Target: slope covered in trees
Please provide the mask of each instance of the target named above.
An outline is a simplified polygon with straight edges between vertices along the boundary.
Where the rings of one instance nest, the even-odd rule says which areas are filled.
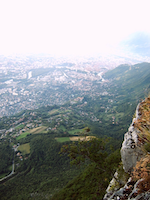
[[[1,199],[20,199],[71,199],[86,199],[90,198],[97,199],[101,199],[116,167],[120,161],[119,151],[112,153],[110,147],[115,150],[120,148],[123,136],[130,124],[137,104],[149,91],[150,64],[146,63],[142,63],[134,66],[120,66],[112,71],[105,74],[105,81],[103,84],[95,82],[97,90],[91,95],[87,94],[75,99],[60,106],[46,106],[36,110],[28,110],[11,117],[6,117],[1,119],[1,129],[11,129],[2,140],[4,145],[10,144],[8,150],[15,144],[19,143],[21,145],[26,144],[30,149],[26,155],[22,155],[24,160],[17,156],[18,150],[15,154],[15,175],[3,184],[1,182],[0,193]],[[90,147],[90,140],[86,143],[71,142],[69,138],[80,135],[85,127],[89,127],[91,132],[87,133],[96,137],[103,141],[109,136],[109,139],[105,146],[105,150],[99,151],[100,149],[96,148],[90,151],[91,155],[87,155],[85,148]],[[61,156],[59,153],[64,144],[72,147],[75,151],[80,150],[81,157],[73,154],[75,163],[81,163],[80,167],[70,166],[70,158],[66,155]],[[1,144],[1,155],[6,153]],[[7,166],[13,161],[10,154],[10,162]],[[104,154],[106,159],[100,160]],[[64,140],[58,140],[58,138],[64,138]],[[100,169],[99,164],[102,168]],[[67,138],[65,143],[65,138]],[[61,190],[64,186],[65,188]]]

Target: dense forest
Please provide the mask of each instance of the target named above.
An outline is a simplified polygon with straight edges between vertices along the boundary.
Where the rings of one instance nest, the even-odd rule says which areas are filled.
[[[28,143],[30,137],[30,149],[31,147],[30,155],[26,155],[27,159],[21,162],[20,166],[15,170],[16,172],[15,178],[13,178],[5,182],[5,184],[1,184],[0,192],[2,199],[34,199],[49,198],[55,193],[68,183],[65,189],[66,190],[72,186],[68,182],[77,176],[74,180],[75,184],[69,194],[70,198],[75,199],[80,198],[85,195],[85,200],[87,197],[87,195],[92,198],[95,196],[100,197],[104,194],[104,189],[105,189],[113,174],[115,168],[120,161],[119,150],[112,154],[108,154],[104,148],[104,145],[99,138],[99,140],[95,139],[97,143],[92,140],[91,141],[85,141],[86,145],[77,142],[69,144],[71,142],[60,143],[55,140],[53,134],[48,134],[42,135],[41,134],[34,136],[28,136],[20,141],[23,144]],[[90,152],[90,159],[85,158],[84,161],[81,157],[80,163],[75,164],[80,166],[74,166],[70,165],[71,158],[64,154],[62,156],[60,153],[64,145],[72,145],[81,146],[81,151],[85,151],[86,148],[89,148]],[[88,188],[91,187],[88,183],[93,183],[92,188],[96,191],[99,184],[98,190],[96,194],[91,191],[82,191],[87,184]],[[60,194],[61,198],[54,195],[53,199],[66,199]],[[78,187],[79,192],[74,197],[74,193]],[[94,169],[95,173],[91,176]],[[82,184],[85,184],[82,187],[84,188],[80,188]],[[76,158],[79,162],[79,158],[78,156]],[[104,183],[103,178],[105,178],[105,182]],[[84,183],[80,182],[81,179]],[[18,162],[16,157],[16,163]],[[99,149],[102,148],[102,151]]]
[[[8,168],[11,167],[14,153],[13,153],[11,145],[10,147],[10,142],[8,141],[4,142],[1,142],[0,145],[0,163],[1,161],[0,168],[0,174],[7,173],[5,174],[9,173],[10,169]]]

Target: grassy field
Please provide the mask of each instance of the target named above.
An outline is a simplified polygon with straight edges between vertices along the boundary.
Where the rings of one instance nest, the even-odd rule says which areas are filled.
[[[68,133],[73,135],[76,134],[81,133],[83,130],[84,129],[75,129],[67,131],[70,132]]]
[[[30,144],[28,143],[24,144],[23,144],[18,147],[18,150],[22,152],[22,155],[29,154],[30,152]]]
[[[85,140],[85,137],[83,136],[74,136],[70,137],[61,137],[55,138],[58,142],[62,142],[71,141],[78,141],[80,139],[81,140]],[[96,137],[94,136],[86,136],[86,140],[91,140],[89,139]]]
[[[17,140],[21,139],[25,137],[29,134],[31,134],[29,132],[25,132],[23,133],[17,137],[16,138]]]
[[[54,138],[58,141],[56,142],[63,142],[70,141],[70,138],[68,137],[60,137],[58,138]]]
[[[65,133],[66,129],[63,125],[62,125],[58,128],[64,131]]]
[[[64,113],[67,113],[73,111],[68,109],[67,110],[66,109]]]
[[[34,128],[29,131],[30,134],[36,134],[41,133],[45,133],[48,132],[44,130],[48,128],[45,126],[41,126],[39,127]]]
[[[73,141],[78,141],[80,139],[81,140],[85,140],[85,137],[83,136],[73,136],[75,137],[70,137],[70,140]],[[90,140],[91,139],[96,137],[94,136],[86,136],[86,140]]]
[[[21,139],[25,137],[29,134],[33,134],[44,133],[48,133],[46,132],[48,131],[44,130],[48,128],[45,126],[41,126],[39,127],[38,127],[31,129],[26,132],[22,133],[21,135],[16,138],[17,140]]]
[[[84,129],[72,129],[74,130],[69,130],[68,133],[72,135],[81,133],[83,130]],[[68,130],[62,125],[58,128],[61,130],[65,132],[66,131]]]
[[[59,109],[54,109],[50,111],[47,113],[50,115],[59,114]]]
[[[24,126],[25,125],[21,124],[16,127],[15,128],[16,130],[24,128]]]

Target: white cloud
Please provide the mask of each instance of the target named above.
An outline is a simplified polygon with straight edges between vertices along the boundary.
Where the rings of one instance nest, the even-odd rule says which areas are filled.
[[[2,0],[0,3],[0,25],[1,29],[0,34],[0,52],[41,52],[62,53],[67,54],[71,53],[80,54],[102,51],[109,44],[115,44],[132,32],[140,30],[149,31],[149,20],[150,16],[148,8],[149,8],[149,1],[139,0],[99,0],[35,0]]]

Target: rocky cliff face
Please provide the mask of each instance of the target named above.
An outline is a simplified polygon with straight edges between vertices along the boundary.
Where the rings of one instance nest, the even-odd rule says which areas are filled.
[[[141,145],[143,145],[140,143],[138,133],[139,135],[139,131],[136,127],[135,129],[135,123],[140,117],[139,108],[140,104],[139,104],[136,109],[136,117],[134,118],[133,119],[132,123],[129,128],[127,133],[125,134],[123,143],[122,144],[121,153],[121,157],[123,165],[124,171],[128,173],[130,173],[135,166],[137,161],[138,161],[143,157],[144,153],[141,149]]]
[[[146,142],[148,142],[148,140],[146,140],[146,136],[144,134],[140,138],[141,134],[141,130],[145,130],[145,126],[149,134],[149,127],[144,124],[140,125],[144,127],[144,128],[139,129],[137,125],[137,122],[142,123],[150,124],[149,122],[147,123],[145,121],[149,117],[144,118],[143,116],[149,115],[150,116],[149,112],[150,108],[150,98],[147,98],[146,100],[142,102],[137,106],[136,111],[135,117],[132,122],[127,132],[124,137],[124,142],[123,140],[121,151],[121,155],[123,170],[121,171],[118,169],[114,175],[114,177],[111,181],[106,191],[106,195],[104,196],[104,200],[126,200],[124,199],[131,200],[146,200],[150,199],[150,170],[146,168],[147,166],[150,162],[150,156],[148,156],[149,152],[143,151],[143,147]],[[138,165],[136,164],[139,163],[139,167],[135,172],[134,167]],[[145,168],[143,168],[144,164],[141,168],[140,163],[145,163]],[[148,179],[147,184],[146,182],[147,186],[143,185],[147,179]],[[143,173],[143,169],[145,169],[145,175],[140,175]],[[143,115],[144,109],[146,110],[146,115]],[[145,188],[146,189],[142,191],[139,187]],[[146,157],[147,155],[147,161],[145,161]],[[138,177],[138,172],[140,172],[140,174]],[[145,105],[142,107],[143,103]],[[132,174],[136,174],[136,176],[134,175]],[[142,116],[143,120],[142,122]]]

